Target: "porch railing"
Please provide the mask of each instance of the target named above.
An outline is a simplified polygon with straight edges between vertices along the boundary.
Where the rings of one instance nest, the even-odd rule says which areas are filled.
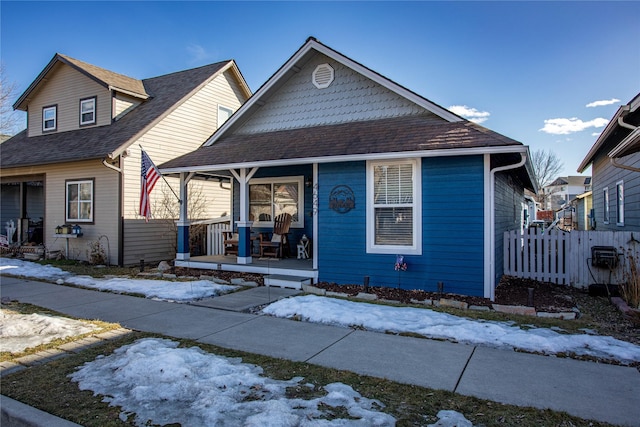
[[[220,255],[224,253],[223,242],[224,237],[222,232],[228,231],[232,231],[232,228],[230,216],[223,217],[207,220],[195,222],[191,225],[200,224],[206,225],[206,249],[207,255]]]

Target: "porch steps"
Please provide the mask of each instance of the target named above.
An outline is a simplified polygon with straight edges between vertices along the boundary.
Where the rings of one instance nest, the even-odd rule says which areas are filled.
[[[264,282],[265,286],[269,286],[287,288],[298,289],[302,289],[302,285],[309,285],[312,283],[312,279],[308,277],[273,274],[264,276]]]

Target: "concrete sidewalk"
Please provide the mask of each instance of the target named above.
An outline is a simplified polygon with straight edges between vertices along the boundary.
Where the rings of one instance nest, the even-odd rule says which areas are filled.
[[[234,311],[244,307],[266,303],[295,292],[271,288],[266,298],[262,287],[228,296],[229,306],[224,307],[224,297],[197,303],[203,306],[154,301],[147,299],[61,286],[35,281],[1,276],[0,281],[1,296],[56,310],[76,317],[116,322],[129,329],[159,333],[178,338],[187,338],[228,348],[325,366],[388,379],[397,382],[450,391],[503,403],[564,411],[583,418],[630,426],[640,426],[640,373],[633,368],[521,353],[478,346],[384,334],[288,320]]]

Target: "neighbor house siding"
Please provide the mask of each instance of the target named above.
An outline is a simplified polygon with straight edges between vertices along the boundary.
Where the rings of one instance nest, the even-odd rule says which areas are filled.
[[[89,243],[100,240],[106,252],[109,248],[109,261],[113,264],[118,263],[118,224],[119,220],[118,191],[119,176],[117,172],[102,165],[99,160],[88,161],[63,163],[21,168],[3,169],[3,181],[10,176],[21,176],[35,174],[44,174],[45,201],[44,228],[44,244],[48,250],[60,250],[64,252],[66,243],[64,239],[54,237],[54,230],[56,226],[65,224],[66,194],[66,181],[71,180],[90,179],[94,180],[94,223],[80,223],[83,233],[83,237],[69,240],[69,254],[72,259],[88,260]]]
[[[592,196],[586,196],[582,198],[577,200],[576,205],[577,229],[580,230],[590,230],[591,228],[590,215],[589,217],[592,206]]]
[[[640,173],[614,167],[610,162],[609,157],[605,155],[600,155],[594,159],[592,166],[593,183],[593,206],[596,217],[596,230],[629,231],[640,231]],[[624,226],[617,225],[616,183],[622,180],[624,184]],[[609,224],[604,224],[604,205],[603,190],[606,186],[609,190],[609,205],[610,219]],[[640,153],[636,153],[619,160],[619,162],[628,165],[640,165]]]
[[[495,190],[494,194],[495,200],[494,208],[495,212],[495,276],[494,278],[496,285],[502,276],[504,270],[503,261],[503,237],[504,231],[514,230],[518,230],[522,228],[521,215],[521,204],[524,199],[524,191],[521,186],[514,182],[506,172],[495,174]]]
[[[113,111],[112,115],[114,120],[119,120],[123,116],[134,108],[142,102],[140,99],[123,94],[117,93],[113,98]]]
[[[219,103],[234,110],[240,107],[242,100],[237,99],[237,94],[241,92],[226,72],[220,75],[208,83],[154,126],[129,147],[129,154],[124,161],[124,200],[123,204],[125,233],[124,240],[124,264],[136,263],[141,259],[154,261],[173,258],[175,254],[175,236],[166,235],[176,231],[173,227],[166,228],[166,221],[151,221],[155,224],[143,222],[139,214],[141,147],[147,152],[153,162],[157,165],[196,149],[214,132],[217,126],[218,108]],[[230,212],[230,190],[221,187],[217,180],[209,181],[193,181],[190,186],[192,197],[197,195],[204,200],[197,212],[190,212],[190,218],[214,218],[226,215]],[[173,204],[173,210],[177,212],[177,199],[164,181],[159,180],[151,195],[152,214],[159,219],[168,216],[162,213],[161,206],[164,202]],[[175,192],[179,195],[179,180],[174,178],[166,178]]]
[[[55,69],[47,76],[48,80],[36,93],[32,95],[33,99],[29,102],[28,111],[28,136],[42,135],[42,108],[48,106],[57,105],[57,127],[55,132],[62,132],[80,129],[79,111],[81,99],[96,96],[96,125],[107,125],[111,123],[111,96],[107,89],[85,75],[65,64],[57,64]]]
[[[288,129],[341,123],[348,121],[359,121],[420,114],[433,116],[435,122],[442,121],[414,103],[347,67],[321,54],[317,55],[305,64],[300,71],[290,78],[286,85],[270,98],[269,102],[252,115],[251,120],[238,130],[238,134],[248,134]],[[324,63],[328,63],[335,69],[335,79],[328,88],[317,89],[312,82],[312,74],[316,67]]]
[[[438,282],[443,282],[445,291],[482,296],[484,263],[483,259],[483,156],[468,157],[422,158],[422,256],[404,256],[408,266],[407,272],[394,271],[395,255],[366,254],[366,162],[323,164],[319,166],[319,280],[343,284],[362,283],[364,275],[370,276],[370,285],[436,291]],[[329,194],[335,185],[347,185],[353,190],[355,197],[355,209],[343,214],[328,209]]]
[[[226,108],[238,109],[241,103],[234,94],[237,90],[224,73],[218,76],[167,116],[129,147],[129,157],[125,158],[124,211],[125,219],[139,219],[140,165],[140,145],[148,153],[153,162],[157,165],[194,150],[216,130],[218,103],[223,103]],[[204,215],[209,218],[220,216],[230,210],[230,195],[228,190],[223,190],[216,184],[206,184],[211,194],[207,196],[207,209]],[[159,181],[152,194],[151,203],[157,203],[167,194],[173,197],[163,181]],[[179,180],[169,179],[177,193]]]
[[[148,223],[140,219],[125,219],[123,222],[124,251],[123,260],[123,265],[127,266],[134,265],[138,265],[142,259],[148,265],[157,265],[158,262],[163,260],[168,261],[175,257],[176,250],[176,228],[170,221],[154,220],[149,221]],[[153,241],[150,243],[150,236],[153,236]]]

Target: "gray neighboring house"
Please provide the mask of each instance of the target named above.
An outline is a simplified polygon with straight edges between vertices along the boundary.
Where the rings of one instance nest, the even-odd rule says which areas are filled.
[[[593,182],[593,206],[596,230],[640,231],[640,93],[625,105],[621,105],[605,129],[595,142],[578,168],[578,172],[582,172],[591,165]]]

